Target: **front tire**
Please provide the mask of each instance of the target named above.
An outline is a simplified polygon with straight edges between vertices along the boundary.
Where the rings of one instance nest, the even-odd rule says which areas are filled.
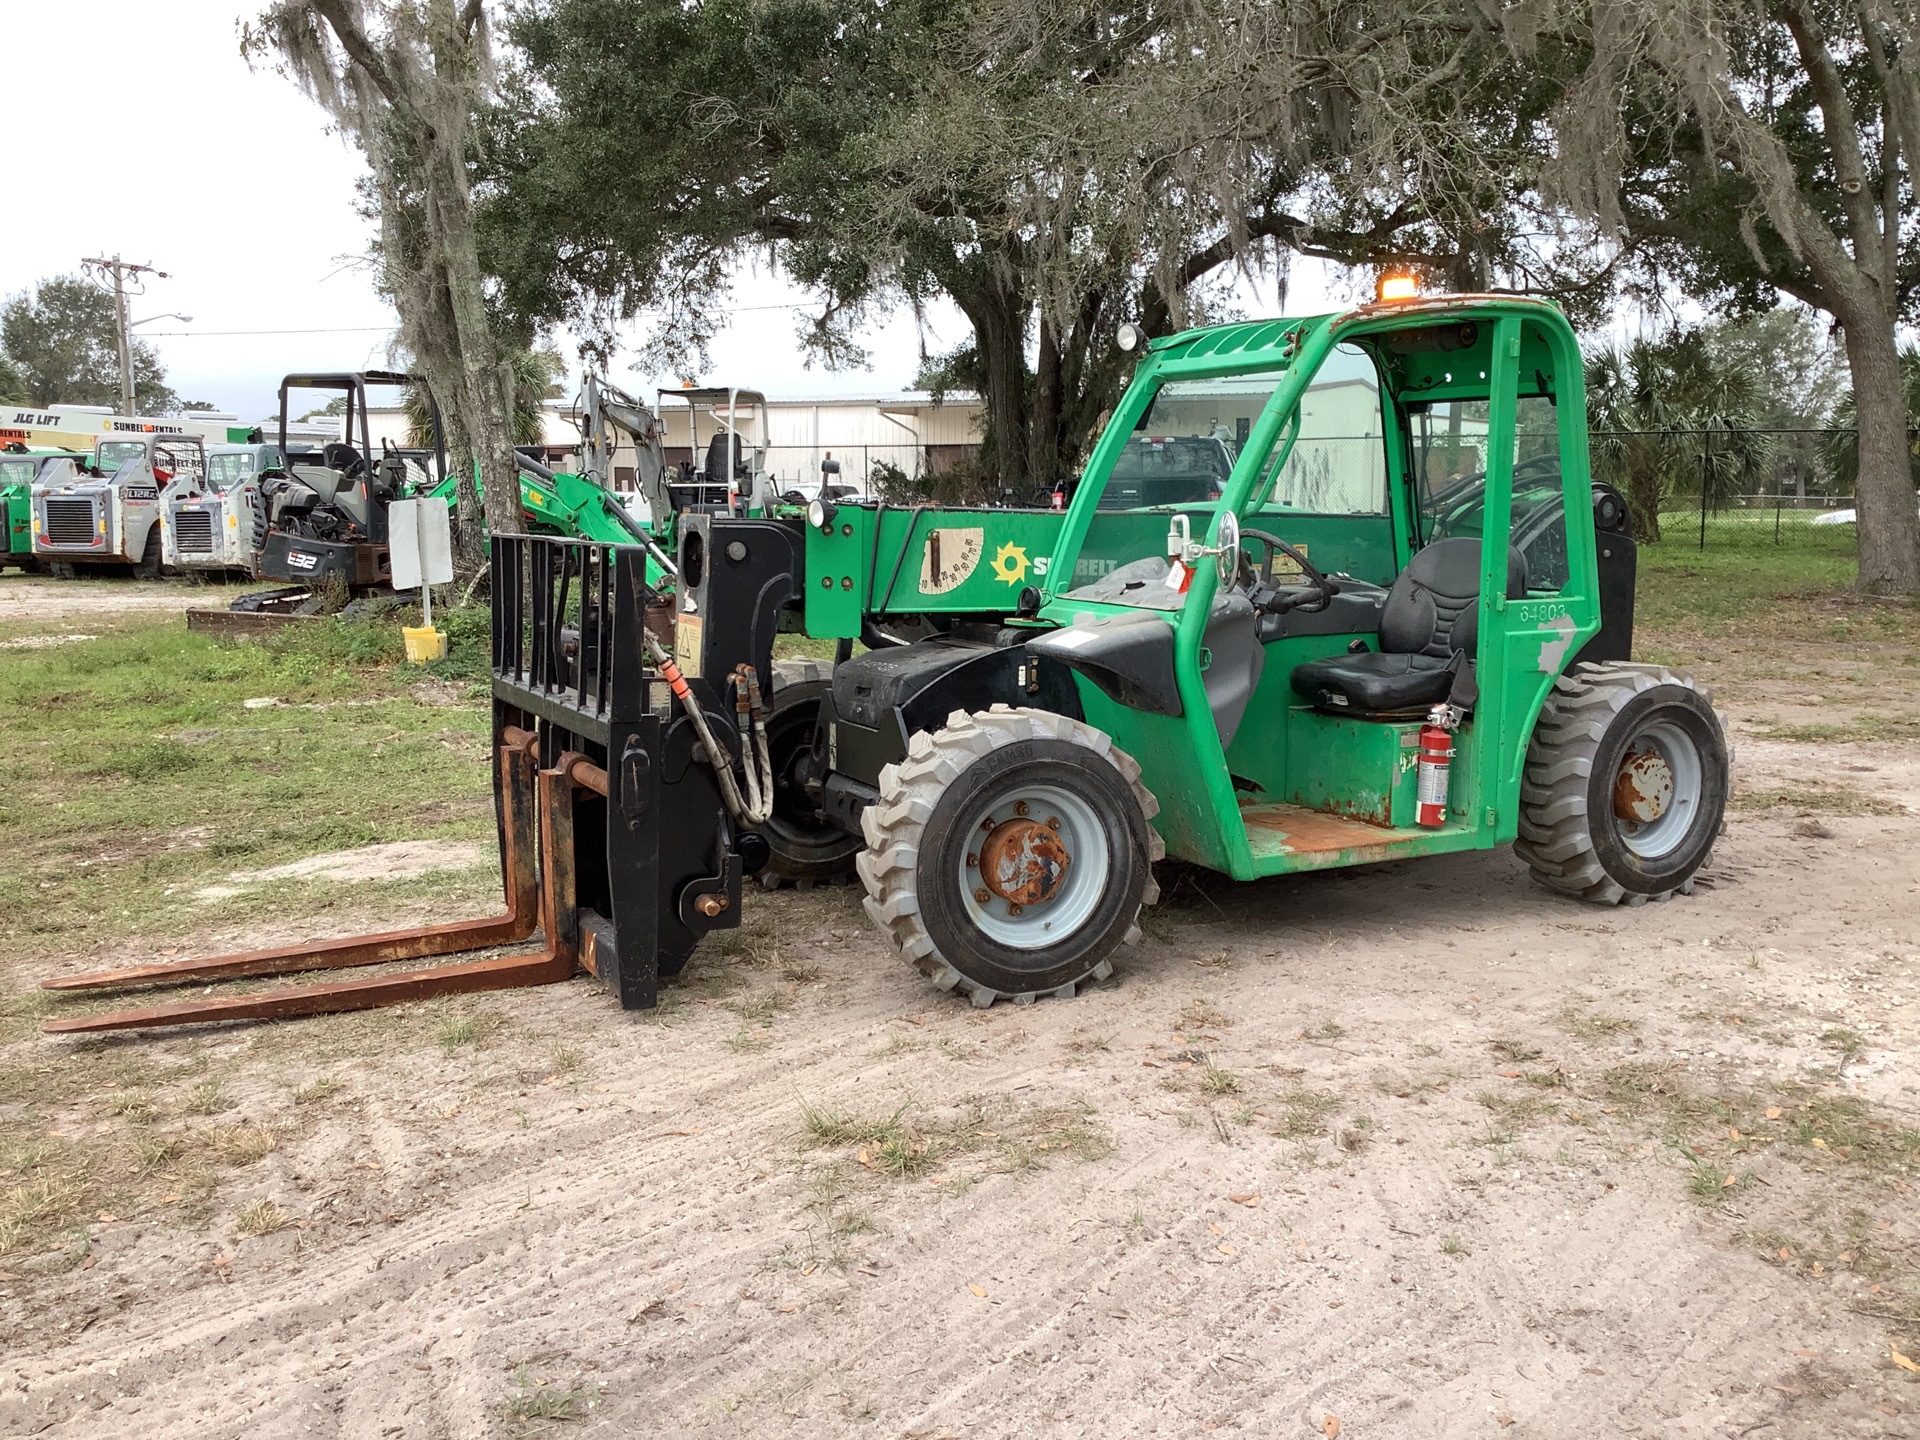
[[[1558,681],[1536,724],[1524,773],[1517,853],[1545,887],[1597,903],[1635,905],[1691,891],[1696,873],[1708,859],[1722,822],[1729,788],[1729,755],[1721,719],[1692,678],[1658,666],[1623,663],[1578,665]]]
[[[157,519],[148,530],[141,559],[132,566],[132,574],[136,579],[151,580],[160,578],[162,567],[162,548],[161,523]]]
[[[1159,805],[1139,782],[1139,766],[1100,730],[1049,712],[996,705],[984,712],[955,711],[940,731],[915,734],[906,760],[881,771],[879,800],[862,815],[867,849],[857,858],[869,915],[903,954],[943,989],[961,992],[983,1009],[1002,997],[1026,1004],[1044,994],[1070,998],[1081,984],[1112,974],[1112,951],[1139,938],[1138,911],[1159,898],[1150,867],[1165,851],[1149,824]]]
[[[789,882],[800,888],[834,882],[850,874],[863,843],[861,836],[838,828],[822,813],[803,787],[822,702],[830,694],[833,668],[829,661],[797,658],[773,663],[767,718],[769,752],[774,774],[774,811],[758,831],[768,842],[772,854],[760,880],[768,890]]]

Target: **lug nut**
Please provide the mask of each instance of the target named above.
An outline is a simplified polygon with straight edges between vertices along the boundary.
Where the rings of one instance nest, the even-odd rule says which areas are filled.
[[[1023,908],[1020,904],[1009,902],[1006,913],[1010,916],[1017,916],[1022,913]]]
[[[974,893],[974,897],[977,902],[981,904],[987,904],[991,897],[990,891],[986,887],[982,886],[975,889]]]
[[[1014,807],[1016,815],[1024,817],[1029,814],[1029,806],[1025,801],[1019,801]]]
[[[966,858],[966,866],[969,868],[977,868],[978,862],[978,857],[976,853],[969,853]]]
[[[1060,829],[1061,822],[1058,816],[1054,817],[1049,817],[1046,822],[1048,828],[1056,831]]]
[[[981,822],[981,828],[983,832],[991,832],[995,827],[995,823],[990,815]]]

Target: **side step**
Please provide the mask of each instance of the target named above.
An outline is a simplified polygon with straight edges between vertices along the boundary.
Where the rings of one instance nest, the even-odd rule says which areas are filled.
[[[533,733],[509,727],[496,754],[504,822],[502,860],[508,910],[503,916],[224,956],[55,978],[41,983],[46,990],[88,992],[158,984],[179,984],[383,964],[514,944],[528,939],[538,924],[548,939],[545,949],[390,974],[43,1022],[44,1033],[61,1034],[345,1012],[438,996],[552,983],[572,977],[579,970],[571,789],[605,779],[596,769],[564,755],[557,769],[536,771]]]

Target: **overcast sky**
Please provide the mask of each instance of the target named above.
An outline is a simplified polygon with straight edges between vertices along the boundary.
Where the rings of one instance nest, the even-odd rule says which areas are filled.
[[[58,5],[9,5],[6,23],[9,113],[40,120],[8,127],[15,223],[0,229],[0,293],[16,295],[47,276],[78,272],[83,257],[115,254],[165,270],[132,305],[135,320],[179,311],[192,322],[160,318],[136,330],[159,351],[175,391],[254,420],[273,411],[279,376],[294,371],[383,366],[396,318],[375,292],[363,259],[369,231],[354,211],[354,185],[363,168],[357,153],[327,131],[321,112],[277,73],[250,70],[237,48],[240,11],[228,0],[68,0]],[[713,367],[700,381],[756,387],[776,396],[883,393],[911,385],[920,343],[910,316],[899,314],[864,337],[872,368],[835,374],[807,368],[795,337],[797,313],[780,307],[806,298],[774,274],[745,272],[738,277],[732,323],[713,346]],[[1351,293],[1349,282],[1319,267],[1303,265],[1292,278],[1290,311],[1313,314]],[[947,350],[965,337],[965,327],[951,309],[932,315],[928,349]],[[1274,285],[1243,286],[1238,303],[1249,313],[1276,313]],[[676,378],[637,374],[621,366],[612,378],[630,390]]]

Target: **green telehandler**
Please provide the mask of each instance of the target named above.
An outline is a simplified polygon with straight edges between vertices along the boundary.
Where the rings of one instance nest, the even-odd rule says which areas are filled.
[[[440,956],[542,930],[543,949],[311,986],[48,1022],[57,1031],[308,1013],[594,974],[630,1009],[654,1004],[658,977],[684,967],[704,934],[739,924],[745,880],[771,863],[782,821],[839,841],[866,890],[866,911],[905,960],[976,1005],[1066,996],[1107,976],[1157,890],[1152,866],[1165,855],[1242,880],[1512,845],[1541,885],[1587,902],[1635,904],[1689,892],[1720,831],[1729,752],[1709,696],[1686,675],[1630,660],[1636,549],[1621,496],[1590,478],[1580,347],[1560,310],[1536,298],[1472,295],[1379,302],[1334,315],[1217,326],[1149,340],[1128,326],[1118,338],[1138,364],[1063,513],[814,502],[804,522],[685,515],[679,527],[672,649],[644,625],[652,592],[639,550],[549,537],[495,537],[493,684],[496,780],[509,912],[498,920],[47,982],[82,989]],[[842,642],[799,744],[776,762],[761,684],[783,627]]]

